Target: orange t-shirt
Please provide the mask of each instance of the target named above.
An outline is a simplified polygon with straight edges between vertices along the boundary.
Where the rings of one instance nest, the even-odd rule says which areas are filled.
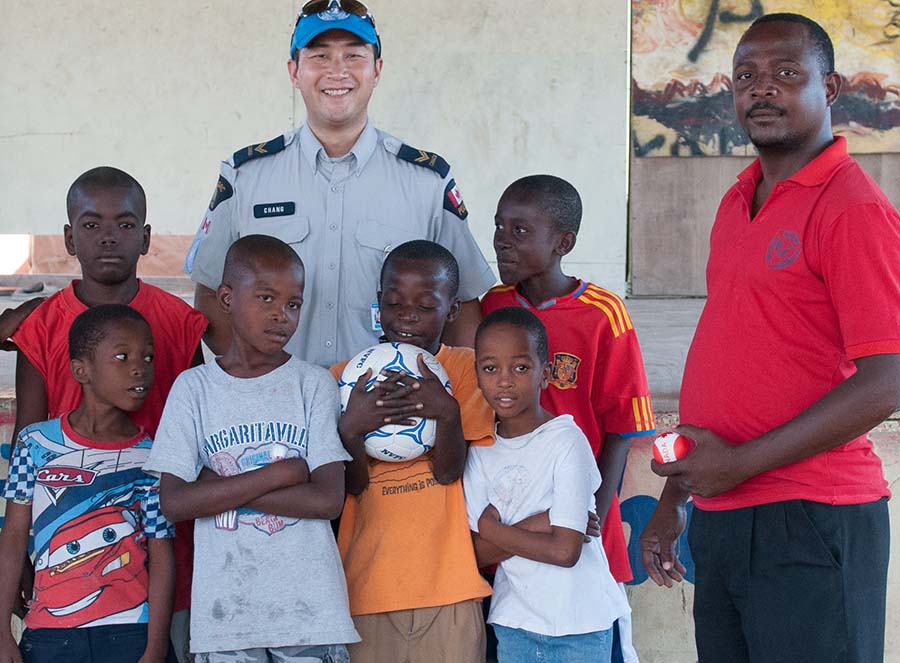
[[[446,605],[488,596],[492,591],[478,571],[467,520],[462,481],[443,486],[434,479],[430,463],[430,453],[411,461],[396,463],[369,458],[369,486],[360,496],[347,495],[337,540],[347,581],[351,614],[358,615]],[[442,346],[437,357],[449,376],[454,396],[459,402],[464,438],[472,444],[492,444],[494,429],[494,413],[477,387],[473,349]],[[348,361],[332,366],[332,373],[338,378]]]

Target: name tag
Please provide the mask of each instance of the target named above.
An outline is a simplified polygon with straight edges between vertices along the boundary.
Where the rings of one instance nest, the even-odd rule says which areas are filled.
[[[267,218],[292,215],[295,213],[295,202],[273,202],[254,205],[253,210],[254,218]]]

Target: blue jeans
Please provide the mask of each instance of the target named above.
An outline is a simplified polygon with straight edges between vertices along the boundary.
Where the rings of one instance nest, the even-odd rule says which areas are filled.
[[[147,643],[147,624],[125,624],[93,627],[25,629],[18,647],[25,663],[136,663],[144,653]],[[174,654],[170,651],[168,660],[174,661]]]
[[[498,643],[498,663],[609,663],[611,659],[612,639],[612,629],[583,634],[560,636],[547,636],[520,629],[515,629],[493,624]]]

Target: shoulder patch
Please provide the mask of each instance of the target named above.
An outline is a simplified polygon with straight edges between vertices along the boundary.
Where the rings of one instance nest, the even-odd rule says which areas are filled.
[[[285,148],[285,139],[283,134],[275,138],[261,143],[248,146],[234,153],[232,159],[234,168],[237,168],[247,161],[278,153]]]
[[[444,209],[450,212],[462,220],[466,219],[468,215],[467,209],[460,192],[453,178],[452,177],[445,188],[443,205]]]
[[[234,192],[232,185],[224,176],[220,175],[218,179],[214,193],[209,204],[209,210],[212,211],[221,203],[233,196]]]
[[[441,156],[403,144],[397,153],[398,158],[417,165],[427,168],[436,172],[443,178],[447,177],[450,171],[450,166]]]

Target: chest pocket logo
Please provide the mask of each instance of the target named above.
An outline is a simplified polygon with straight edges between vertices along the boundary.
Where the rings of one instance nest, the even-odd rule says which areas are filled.
[[[781,270],[793,264],[802,253],[802,244],[799,235],[794,231],[782,229],[778,231],[769,244],[766,253],[766,263],[768,268],[772,270]]]
[[[551,370],[551,384],[557,388],[563,390],[576,388],[576,383],[578,375],[578,369],[581,362],[580,358],[574,355],[566,353],[555,353],[553,359],[553,364]]]

